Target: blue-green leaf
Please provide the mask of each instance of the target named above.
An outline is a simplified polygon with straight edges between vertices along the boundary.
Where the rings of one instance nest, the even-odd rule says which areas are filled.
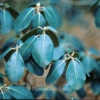
[[[61,25],[61,21],[60,20],[62,19],[60,18],[61,17],[57,10],[57,11],[54,8],[50,6],[49,7],[45,7],[43,9],[45,17],[48,23],[49,23],[49,25],[55,28],[59,27]],[[60,17],[59,16],[60,16]],[[58,18],[59,17],[59,18]]]
[[[95,21],[96,27],[100,28],[100,8],[98,8],[98,10],[96,12],[95,17]]]
[[[82,98],[82,99],[86,97],[86,92],[83,86],[82,88],[76,91],[77,95],[81,98]]]
[[[63,47],[61,46],[56,47],[54,49],[53,60],[55,61],[59,59],[62,55],[64,55],[65,52]]]
[[[37,98],[38,97],[44,92],[43,89],[39,89],[42,87],[35,87],[34,89],[34,86],[31,90],[31,92],[34,96],[34,98]]]
[[[68,84],[72,89],[77,90],[81,88],[83,86],[86,79],[86,77],[83,70],[78,62],[74,60],[71,60],[71,61],[68,66],[66,73],[66,79],[68,83]]]
[[[22,31],[23,30],[28,27],[31,22],[33,18],[35,13],[35,9],[31,7],[30,8],[26,8],[26,9],[22,11],[16,19],[14,23],[14,28],[16,32]]]
[[[96,95],[100,94],[100,82],[97,80],[93,80],[91,83],[91,88],[94,94]]]
[[[44,69],[39,66],[34,60],[32,57],[26,62],[25,61],[25,65],[29,72],[31,72],[33,74],[40,76],[42,76],[44,72]]]
[[[47,25],[47,29],[51,31],[56,34],[59,33],[55,30],[57,29],[52,28],[54,27],[48,26]]]
[[[72,89],[67,83],[63,86],[62,90],[67,94],[70,94],[74,92],[76,90]]]
[[[5,72],[7,76],[7,77],[11,82],[15,82],[19,81],[22,76],[23,76],[24,72],[24,66],[25,68],[24,62],[19,52],[18,53],[17,51],[13,53],[7,62],[5,68]]]
[[[33,45],[32,56],[36,63],[40,66],[44,68],[48,65],[49,65],[52,60],[53,57],[54,47],[52,42],[48,35],[44,34],[45,35],[41,35],[38,39]]]
[[[55,62],[54,62],[51,67],[49,72],[46,78],[46,84],[51,84],[58,80],[59,78],[62,74],[64,70],[66,62],[65,64],[65,60],[59,60]]]
[[[11,48],[9,48],[1,55],[0,56],[0,60],[2,60],[7,54],[7,53],[11,51]]]
[[[84,70],[88,73],[90,73],[96,66],[95,67],[96,63],[95,59],[93,59],[93,58],[89,56],[85,56],[82,61]]]
[[[13,26],[13,19],[11,15],[8,11],[4,10],[1,10],[0,13],[0,34],[6,34],[10,32]]]
[[[11,37],[2,45],[1,52],[5,52],[5,50],[6,50],[13,45],[15,41],[15,37]]]
[[[37,40],[37,36],[33,36],[29,38],[24,42],[24,43],[19,49],[19,51],[25,62],[26,61],[30,58],[30,57],[32,53],[32,50],[34,42]]]
[[[40,27],[38,26],[43,27],[47,25],[47,23],[44,17],[41,13],[37,13],[33,19],[31,25],[32,23],[31,27],[33,28]]]
[[[8,87],[9,90],[13,96],[17,99],[34,99],[33,95],[32,94],[28,89],[23,86],[17,85],[12,85]]]
[[[5,100],[6,99],[11,99],[11,98],[8,93],[4,92],[2,93],[0,93],[0,99],[4,100],[3,99]]]

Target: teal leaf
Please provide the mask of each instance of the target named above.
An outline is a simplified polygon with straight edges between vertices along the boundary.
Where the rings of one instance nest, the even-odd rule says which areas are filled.
[[[26,61],[30,58],[30,57],[32,53],[32,50],[34,42],[36,41],[38,37],[37,36],[33,36],[29,38],[24,42],[24,43],[19,49],[19,51],[25,62]]]
[[[42,76],[44,72],[44,69],[39,66],[34,60],[32,57],[26,62],[25,61],[25,66],[29,72],[32,72],[30,73],[34,74],[38,76]]]
[[[14,45],[15,39],[15,37],[11,37],[7,40],[6,40],[4,44],[2,45],[1,52],[5,52],[5,50],[6,50],[13,45]]]
[[[66,79],[68,83],[68,84],[72,89],[77,90],[81,88],[83,86],[86,79],[86,77],[83,70],[78,62],[74,60],[71,60],[71,61],[68,66],[66,73]]]
[[[95,23],[97,28],[100,28],[100,8],[98,8],[97,12],[96,10],[95,19]]]
[[[5,72],[7,76],[7,77],[11,82],[15,82],[19,81],[22,76],[23,76],[24,72],[24,66],[25,68],[24,62],[19,52],[18,53],[17,51],[13,53],[7,62],[5,68]],[[13,69],[13,70],[12,71],[12,69]]]
[[[90,85],[92,90],[95,95],[99,95],[100,93],[100,82],[97,80],[93,80],[95,79],[92,80]]]
[[[49,23],[50,26],[54,27],[54,28],[58,28],[60,26],[61,23],[58,22],[62,22],[60,21],[62,19],[59,16],[61,15],[53,7],[50,6],[49,7],[45,7],[43,8],[44,14],[47,21]],[[59,17],[59,18],[58,18]]]
[[[0,93],[0,99],[4,100],[3,99],[5,100],[6,99],[11,99],[11,98],[8,93],[4,92],[2,93]]]
[[[32,28],[35,28],[41,26],[39,27],[43,27],[47,25],[47,23],[44,17],[41,13],[37,13],[33,19],[31,25]]]
[[[38,35],[38,33],[37,33],[39,28],[34,28],[36,29],[33,29],[26,33],[26,34],[20,39],[24,42],[29,38],[34,35]]]
[[[47,30],[49,30],[56,34],[59,33],[55,30],[57,29],[52,28],[54,27],[48,26],[47,25]]]
[[[10,32],[12,30],[13,26],[13,19],[11,15],[8,11],[5,10],[1,10],[0,13],[0,34],[6,34]]]
[[[70,94],[74,92],[76,90],[72,89],[67,83],[63,86],[62,90],[67,94]]]
[[[89,78],[90,76],[88,71],[87,73],[87,71],[84,67],[82,63],[79,59],[77,59],[75,60],[79,63],[83,70],[86,75],[88,75]]]
[[[9,90],[13,96],[17,99],[34,99],[33,95],[32,94],[28,89],[23,86],[17,85],[12,85],[8,87]]]
[[[16,19],[14,23],[14,28],[16,32],[19,32],[23,30],[28,27],[32,20],[34,16],[35,12],[34,8],[30,7],[31,8],[26,8],[26,9],[22,11]]]
[[[54,46],[55,47],[59,46],[59,41],[57,37],[56,32],[53,30],[48,29],[46,32],[47,36],[48,34],[49,36],[53,42]],[[48,28],[48,27],[47,26],[47,28]]]
[[[51,84],[58,80],[63,73],[65,66],[66,62],[65,64],[65,60],[59,60],[55,62],[54,62],[51,67],[49,72],[46,78],[46,84]]]
[[[61,46],[56,47],[54,49],[53,60],[55,61],[59,59],[62,55],[64,55],[65,52],[63,47]]]
[[[97,66],[95,66],[96,64],[95,58],[94,60],[93,58],[89,56],[85,56],[82,61],[83,67],[86,72],[89,73]]]
[[[0,56],[0,60],[2,60],[7,54],[7,53],[11,51],[11,48],[9,48],[1,55]]]
[[[54,48],[52,41],[49,37],[48,35],[44,34],[45,35],[41,35],[38,39],[33,45],[32,56],[36,63],[40,66],[44,68],[48,65],[49,65],[52,60],[53,56]]]
[[[77,95],[81,98],[82,98],[82,99],[86,97],[86,92],[83,86],[82,88],[76,91]]]

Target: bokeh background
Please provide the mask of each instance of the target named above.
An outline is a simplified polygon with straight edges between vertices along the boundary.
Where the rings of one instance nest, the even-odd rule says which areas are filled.
[[[19,12],[23,11],[25,7],[26,7],[31,3],[35,2],[39,2],[40,1],[44,6],[48,6],[51,5],[57,8],[61,17],[62,22],[59,28],[57,28],[58,33],[63,32],[67,33],[73,36],[77,36],[84,44],[87,48],[93,47],[100,51],[100,28],[97,28],[94,21],[94,11],[89,9],[91,4],[94,0],[0,0],[0,2],[7,3],[11,5],[13,7]],[[33,74],[31,78],[31,74],[28,74],[27,79],[25,75],[24,77],[19,83],[23,84],[21,83],[24,81],[22,80],[27,81],[33,86],[37,86],[41,85],[41,84],[45,78],[44,77],[46,74],[46,72],[42,78],[34,75]],[[11,37],[16,35],[14,31],[12,29],[9,34],[3,35],[0,34],[0,48],[2,48],[2,46],[5,42],[7,40]],[[100,100],[100,96],[94,96],[94,95],[91,90],[89,86],[89,84],[86,84],[85,88],[87,92],[87,94],[86,98],[91,99]],[[62,85],[64,82],[63,76],[59,81],[58,79],[58,83]],[[0,67],[5,65],[3,60],[1,61],[0,62]],[[4,80],[6,81],[8,85],[11,84],[8,80]],[[77,94],[73,94],[71,95],[77,98]],[[42,85],[45,86],[47,84],[43,83]],[[1,68],[1,72],[4,72],[3,68],[2,70]],[[32,80],[31,81],[31,82],[28,81]],[[42,98],[44,97],[39,97]]]

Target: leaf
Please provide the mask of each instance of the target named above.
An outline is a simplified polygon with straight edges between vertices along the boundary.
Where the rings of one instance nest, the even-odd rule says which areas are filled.
[[[59,42],[57,36],[54,32],[55,31],[47,30],[46,32],[47,36],[48,34],[49,36],[53,42],[54,46],[55,47],[59,46]]]
[[[33,95],[32,94],[28,89],[23,86],[17,85],[12,85],[8,87],[9,90],[13,96],[17,99],[34,99]]]
[[[55,100],[67,100],[66,96],[62,93],[57,91],[55,95]]]
[[[100,28],[100,9],[99,7],[95,14],[95,24],[97,28]]]
[[[47,26],[47,30],[51,31],[56,34],[58,33],[53,27],[49,26]]]
[[[38,98],[43,92],[42,88],[41,90],[40,87],[35,87],[34,89],[34,86],[31,90],[31,92],[34,96],[34,98]]]
[[[95,95],[99,95],[100,93],[100,82],[97,80],[93,80],[91,83],[91,88],[93,92]]]
[[[43,27],[47,25],[47,23],[44,17],[41,13],[37,13],[33,19],[31,25],[32,28],[35,28],[41,26],[39,27]]]
[[[7,54],[7,53],[11,51],[11,48],[9,48],[1,55],[0,56],[0,60],[2,60]]]
[[[0,99],[11,99],[11,98],[8,93],[4,92],[2,93],[4,94],[0,93]]]
[[[25,68],[24,62],[19,52],[15,51],[11,56],[7,62],[5,68],[5,72],[7,76],[7,77],[11,82],[15,82],[19,81],[22,76],[23,76],[24,72],[24,66]],[[12,69],[13,69],[13,70],[12,71]]]
[[[52,60],[53,57],[54,47],[52,42],[48,35],[44,34],[45,35],[41,35],[38,39],[33,45],[32,56],[36,63],[40,66],[44,68],[48,65],[49,65]]]
[[[85,56],[82,61],[83,67],[86,72],[89,73],[97,66],[95,66],[96,64],[95,58],[94,60],[93,58],[89,56]]]
[[[13,19],[11,15],[8,11],[5,10],[1,10],[0,13],[0,34],[6,34],[10,32],[12,30],[13,26]]]
[[[73,90],[67,83],[63,86],[62,90],[67,94],[70,94],[74,92],[76,90]]]
[[[25,62],[26,61],[30,58],[30,57],[32,53],[32,50],[34,42],[36,41],[38,37],[36,36],[31,36],[31,37],[27,39],[24,43],[19,49],[19,51]]]
[[[2,52],[3,52],[13,45],[14,45],[15,39],[15,37],[11,37],[7,40],[6,41],[2,46],[1,51]]]
[[[13,7],[9,7],[5,9],[8,10],[11,14],[13,17],[13,18],[17,18],[17,17],[19,14],[18,10],[17,12]]]
[[[14,28],[16,32],[19,32],[23,30],[28,27],[31,22],[33,18],[35,13],[35,9],[31,7],[30,8],[26,8],[26,9],[22,11],[16,19],[14,23]]]
[[[55,91],[49,90],[48,90],[44,92],[45,99],[52,99],[54,97],[55,93]]]
[[[34,60],[32,57],[26,62],[25,61],[25,65],[27,69],[27,70],[33,74],[40,76],[42,76],[44,72],[44,69],[39,66]]]
[[[64,56],[64,52],[65,52],[63,47],[61,46],[56,47],[54,49],[53,60],[55,61],[59,59],[63,54]]]
[[[62,74],[64,70],[65,65],[65,63],[66,65],[65,60],[59,60],[55,62],[54,62],[51,67],[49,72],[46,78],[46,84],[48,84],[48,85],[53,83],[59,79]]]
[[[44,7],[43,9],[45,17],[50,26],[55,27],[53,28],[58,28],[59,27],[61,23],[58,23],[62,21],[60,21],[61,19],[62,18],[57,18],[61,15],[56,11],[55,10],[53,7],[49,6],[50,7]]]
[[[38,31],[39,28],[34,28],[36,29],[33,29],[26,33],[21,39],[24,43],[28,38],[29,38],[34,35],[38,35],[37,31]]]
[[[68,84],[72,89],[77,90],[81,88],[83,86],[86,79],[86,77],[83,71],[83,70],[78,62],[74,60],[73,60],[69,63],[66,73],[66,79],[68,83]]]
[[[5,61],[7,62],[13,53],[17,50],[14,50],[14,49],[10,48],[11,49],[9,52],[7,52],[7,54],[4,56]],[[8,48],[9,49],[9,48]]]
[[[86,92],[83,86],[82,88],[76,91],[77,95],[81,98],[82,98],[82,99],[86,97]]]

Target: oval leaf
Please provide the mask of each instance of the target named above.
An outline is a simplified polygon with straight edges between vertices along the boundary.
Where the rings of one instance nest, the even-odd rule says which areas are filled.
[[[7,99],[11,99],[11,98],[8,93],[4,92],[2,93],[0,93],[0,99],[5,99],[3,100]]]
[[[95,21],[96,27],[100,28],[100,7],[96,12],[95,17]]]
[[[7,62],[5,68],[5,72],[8,78],[11,82],[16,82],[23,76],[24,72],[24,66],[25,68],[24,62],[19,52],[17,52],[17,51],[13,53]],[[12,69],[13,69],[13,70],[12,71]]]
[[[38,39],[33,45],[32,56],[34,60],[35,60],[38,65],[44,68],[48,65],[49,65],[52,60],[54,49],[53,43],[52,42],[48,35],[44,34],[45,35],[41,35]]]
[[[23,30],[28,27],[31,22],[33,18],[35,13],[35,9],[31,7],[30,8],[26,8],[26,9],[22,11],[16,19],[14,23],[14,28],[16,32],[22,31]]]
[[[77,90],[81,88],[83,86],[86,79],[86,77],[83,71],[83,70],[78,62],[74,60],[73,60],[69,63],[66,73],[66,79],[68,83],[68,84],[72,89]]]
[[[55,62],[54,62],[50,69],[50,70],[46,78],[46,84],[51,84],[58,80],[59,78],[62,74],[64,70],[65,65],[65,63],[66,65],[65,60],[60,60]]]
[[[19,51],[25,62],[26,61],[30,58],[30,57],[32,53],[32,50],[34,42],[37,40],[37,36],[33,36],[29,38],[25,41],[25,42],[19,49]]]
[[[6,34],[10,32],[13,26],[13,19],[11,15],[8,11],[4,10],[1,10],[0,13],[0,34]]]
[[[31,72],[33,74],[40,76],[42,76],[44,72],[44,69],[39,66],[34,60],[35,59],[31,58],[26,62],[25,61],[25,65],[29,72]]]
[[[85,56],[82,61],[84,70],[88,73],[90,73],[96,66],[95,67],[96,63],[95,59],[93,59],[93,58],[89,56]]]
[[[53,60],[55,61],[59,59],[63,54],[64,56],[64,52],[65,52],[63,47],[61,46],[57,47],[54,48]]]
[[[32,22],[31,27],[33,28],[40,27],[38,26],[43,27],[47,25],[47,23],[44,17],[41,13],[37,13],[33,19]]]
[[[8,88],[13,96],[17,99],[34,99],[34,98],[31,92],[26,88],[22,86],[18,85],[12,85],[8,87]]]

